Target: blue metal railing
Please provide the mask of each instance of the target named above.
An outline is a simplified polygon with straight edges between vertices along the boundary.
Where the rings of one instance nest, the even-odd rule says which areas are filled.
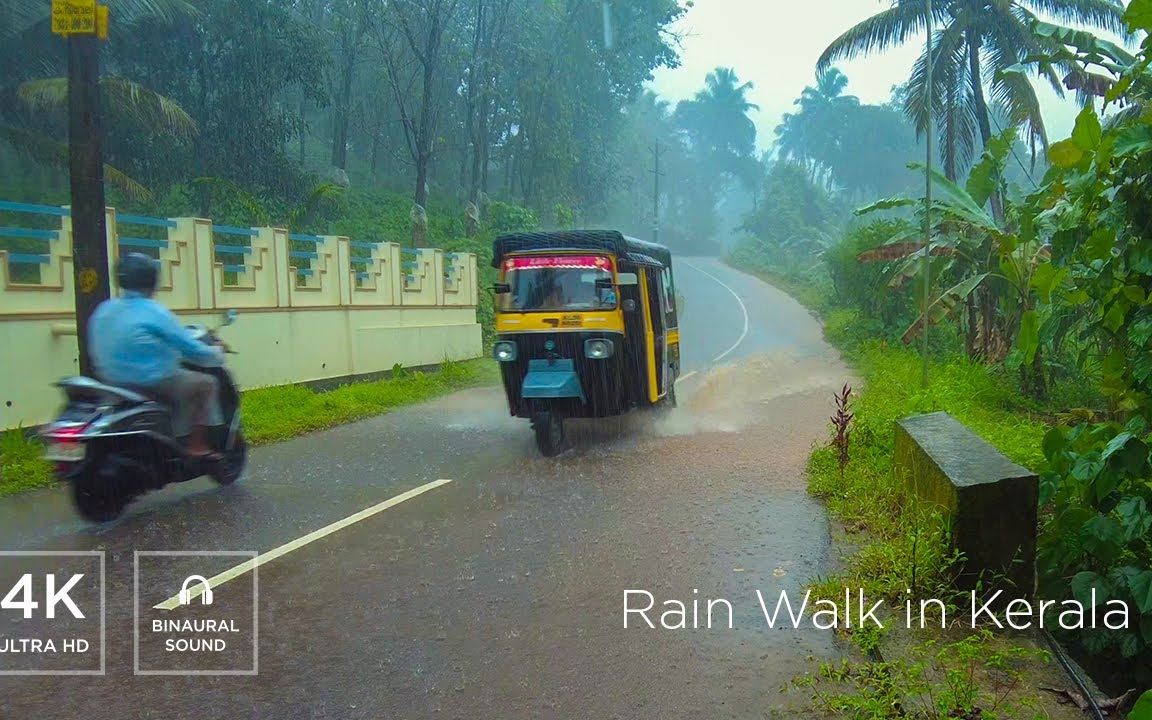
[[[258,231],[252,228],[243,228],[234,226],[222,225],[214,225],[212,227],[213,232],[230,235],[241,236],[254,237],[258,235]]]
[[[47,240],[51,241],[58,238],[58,231],[25,228],[7,227],[0,227],[0,236],[6,237],[17,238]]]
[[[168,239],[144,238],[125,236],[119,236],[118,240],[120,247],[143,248],[167,248],[169,244]]]
[[[242,254],[246,255],[251,253],[253,249],[251,246],[243,245],[225,245],[217,244],[213,246],[214,250],[217,254]]]
[[[5,201],[0,200],[0,212],[19,213],[57,217],[70,217],[69,207]],[[0,238],[8,238],[51,242],[60,238],[60,230],[26,227],[0,226]],[[170,242],[167,237],[148,237],[150,233],[141,232],[131,235],[118,235],[119,247],[156,250],[169,248]],[[175,220],[128,213],[117,213],[116,224],[170,230],[178,227]],[[288,239],[293,242],[312,244],[314,249],[289,249],[290,258],[309,261],[318,259],[319,253],[315,247],[325,242],[325,237],[307,233],[288,233]],[[26,250],[6,253],[11,264],[31,265],[43,265],[51,263],[51,254]],[[400,252],[403,259],[400,264],[406,278],[411,278],[420,266],[421,249],[402,247]],[[228,257],[247,256],[253,253],[252,245],[213,243],[214,254]],[[212,224],[212,232],[239,238],[258,237],[259,231],[255,228]],[[367,270],[376,260],[371,255],[349,257],[355,277],[359,280],[369,279],[373,274]],[[350,240],[350,247],[360,250],[376,250],[388,241],[381,240]],[[444,266],[446,274],[457,267],[461,253],[444,253]],[[222,265],[225,272],[249,272],[250,265],[230,262]],[[316,274],[316,269],[305,267],[295,270],[299,276],[310,276]]]
[[[117,214],[117,224],[129,224],[172,229],[178,227],[175,221],[168,219],[128,214]]]
[[[50,263],[50,255],[46,254],[14,253],[8,253],[8,259],[10,263],[19,264],[41,265]]]
[[[59,206],[42,205],[4,201],[0,201],[0,211],[36,214],[43,214],[63,217],[71,215],[69,209]]]

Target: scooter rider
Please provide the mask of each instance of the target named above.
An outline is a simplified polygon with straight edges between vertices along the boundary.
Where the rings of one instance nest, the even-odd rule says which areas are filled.
[[[221,424],[218,402],[218,382],[213,376],[189,370],[181,366],[182,359],[200,366],[219,367],[224,361],[224,349],[206,344],[191,336],[169,309],[153,299],[158,282],[159,268],[156,260],[140,253],[131,253],[123,256],[118,263],[116,277],[122,292],[121,297],[102,302],[91,317],[88,328],[89,349],[96,373],[101,381],[154,394],[175,404],[174,431],[177,437],[188,436],[187,453],[200,457],[216,457],[205,442],[206,427]]]

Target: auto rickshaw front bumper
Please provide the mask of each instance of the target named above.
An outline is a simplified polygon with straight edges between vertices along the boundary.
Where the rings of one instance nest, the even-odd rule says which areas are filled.
[[[579,398],[581,402],[585,402],[585,395],[576,370],[574,361],[570,359],[531,359],[528,364],[528,371],[524,378],[521,393],[523,398],[532,399]]]

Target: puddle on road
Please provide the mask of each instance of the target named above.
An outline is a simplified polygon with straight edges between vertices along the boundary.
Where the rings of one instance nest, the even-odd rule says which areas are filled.
[[[835,392],[843,385],[847,372],[842,364],[822,358],[782,352],[753,356],[739,362],[717,366],[681,384],[679,406],[675,411],[656,418],[652,425],[654,431],[660,435],[673,436],[715,432],[726,433],[738,432],[771,419],[771,413],[766,406],[781,398],[813,391]]]
[[[773,409],[777,401],[786,397],[812,392],[825,393],[830,405],[832,395],[846,380],[848,372],[841,363],[828,359],[787,352],[774,352],[750,357],[704,371],[678,384],[679,407],[668,411],[635,412],[620,417],[591,420],[570,420],[567,424],[568,436],[575,452],[599,454],[627,449],[654,436],[671,437],[716,433],[733,434],[766,423],[788,423],[789,419]],[[499,388],[480,388],[459,393],[435,401],[432,406],[438,416],[449,419],[443,424],[448,430],[505,435],[510,433],[529,437],[528,422],[508,415],[503,394]]]

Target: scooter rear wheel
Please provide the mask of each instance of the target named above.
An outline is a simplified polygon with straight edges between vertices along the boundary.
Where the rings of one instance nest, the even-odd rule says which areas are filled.
[[[81,516],[92,522],[103,523],[117,519],[134,496],[126,491],[124,480],[117,471],[117,465],[101,464],[97,467],[90,467],[82,470],[70,480],[73,503]]]

